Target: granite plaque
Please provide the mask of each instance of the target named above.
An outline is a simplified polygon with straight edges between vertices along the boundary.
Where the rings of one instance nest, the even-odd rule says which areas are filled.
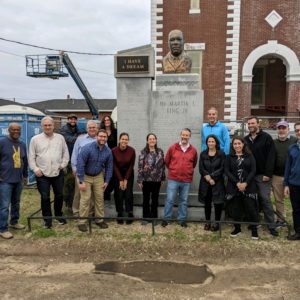
[[[148,73],[149,71],[149,57],[147,56],[118,56],[117,59],[117,73]]]

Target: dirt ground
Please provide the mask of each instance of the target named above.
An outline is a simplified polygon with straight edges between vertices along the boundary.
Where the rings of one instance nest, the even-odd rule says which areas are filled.
[[[200,225],[191,224],[186,230],[174,224],[164,228],[156,225],[156,235],[152,237],[150,225],[143,226],[136,222],[131,225],[118,226],[112,221],[108,230],[94,229],[92,235],[77,232],[75,224],[69,224],[65,227],[56,225],[54,231],[58,234],[45,238],[41,237],[35,232],[23,234],[17,233],[11,241],[0,240],[0,281],[1,299],[144,299],[279,299],[299,299],[300,287],[300,264],[299,241],[292,242],[286,241],[286,229],[281,229],[280,238],[273,238],[263,229],[259,229],[260,241],[251,241],[249,232],[244,228],[242,235],[237,238],[229,238],[231,227],[226,224],[221,237],[216,233],[205,232]],[[120,274],[96,272],[94,265],[109,262],[119,262],[148,261],[190,263],[197,266],[206,265],[213,277],[202,284],[180,284],[161,282],[147,282],[135,277]],[[156,267],[157,279],[161,274]],[[177,272],[182,272],[179,266]]]

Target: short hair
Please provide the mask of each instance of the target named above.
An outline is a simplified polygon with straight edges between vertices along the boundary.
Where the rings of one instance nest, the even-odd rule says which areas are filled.
[[[213,106],[211,107],[206,111],[209,112],[210,110],[214,110],[218,115],[218,110],[214,107]]]
[[[180,34],[182,38],[183,41],[184,39],[183,32],[181,30],[175,29],[173,30],[171,30],[168,35],[168,42],[170,39],[172,34]]]
[[[183,131],[188,131],[191,135],[191,130],[188,128],[184,128],[181,130],[181,134]]]
[[[216,150],[220,150],[220,142],[217,137],[216,135],[212,134],[211,134],[207,136],[206,141],[206,146],[208,142],[209,137],[210,138],[213,138],[215,140],[216,144]]]
[[[49,120],[54,126],[54,119],[53,118],[49,116],[46,116],[42,118],[41,121],[41,125],[43,125],[44,121]]]
[[[101,133],[105,133],[107,137],[108,135],[105,129],[100,129],[97,134],[98,136],[100,132]]]
[[[250,119],[254,119],[258,122],[256,123],[260,123],[260,122],[257,116],[255,116],[251,115],[247,117],[247,123]]]
[[[294,125],[294,129],[296,129],[296,126],[300,125],[300,121],[297,121]]]
[[[9,124],[8,129],[9,130],[14,126],[18,126],[21,130],[21,125],[19,123],[13,122]]]
[[[99,127],[96,125],[98,125],[96,121],[92,120],[90,120],[87,122],[86,129],[88,129],[88,127],[90,124],[94,124],[97,126],[95,127]]]

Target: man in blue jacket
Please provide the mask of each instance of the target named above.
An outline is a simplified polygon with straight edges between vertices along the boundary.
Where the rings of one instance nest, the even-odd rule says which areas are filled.
[[[293,220],[294,224],[295,234],[289,237],[290,240],[300,240],[300,122],[296,122],[294,126],[296,138],[297,138],[297,142],[289,147],[285,169],[284,180],[284,187],[285,185],[284,192],[285,196],[290,196],[290,200],[292,205],[293,214]]]
[[[8,226],[9,212],[10,210],[10,227],[14,229],[25,229],[24,225],[18,223],[20,206],[20,198],[23,186],[23,182],[28,176],[28,166],[26,148],[25,143],[19,140],[21,129],[20,125],[16,123],[11,123],[8,128],[9,136],[0,139],[0,236],[5,239],[13,238],[13,234],[8,231]]]
[[[230,144],[230,139],[229,132],[227,128],[222,122],[218,121],[218,112],[215,107],[211,107],[208,111],[207,118],[209,123],[205,125],[202,130],[202,142],[201,151],[202,151],[206,150],[207,146],[206,145],[206,139],[208,135],[214,134],[218,139],[220,143],[220,149],[227,155],[229,154]]]

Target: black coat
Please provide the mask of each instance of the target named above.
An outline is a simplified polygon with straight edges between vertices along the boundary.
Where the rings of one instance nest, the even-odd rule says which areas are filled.
[[[228,179],[226,190],[226,194],[234,196],[238,194],[239,191],[237,187],[237,183],[241,181],[240,180],[238,174],[237,155],[229,155],[226,157],[225,168],[225,173]],[[256,162],[254,156],[251,154],[244,154],[242,157],[244,158],[242,171],[242,176],[243,180],[240,182],[246,182],[247,186],[245,192],[247,194],[257,193],[256,185],[254,179],[256,172]]]
[[[204,202],[210,185],[212,189],[212,202],[215,204],[223,203],[225,194],[224,179],[224,171],[225,155],[223,151],[219,150],[217,151],[215,156],[211,159],[208,154],[208,150],[204,150],[200,155],[199,162],[199,171],[201,175],[201,178],[199,186],[199,201]],[[209,174],[215,182],[215,185],[211,186],[203,177]]]

